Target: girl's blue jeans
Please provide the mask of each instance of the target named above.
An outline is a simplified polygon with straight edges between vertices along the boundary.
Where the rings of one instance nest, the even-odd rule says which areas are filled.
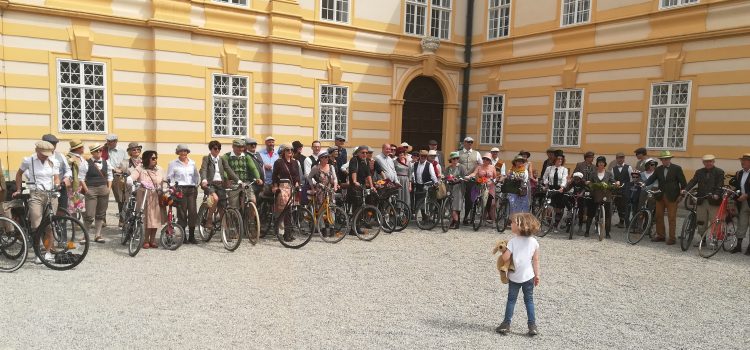
[[[523,289],[525,307],[526,307],[528,321],[528,325],[535,325],[535,314],[533,298],[534,282],[534,278],[522,283],[516,283],[512,281],[509,281],[508,297],[505,312],[504,321],[502,322],[510,323],[513,315],[517,298],[520,290]]]

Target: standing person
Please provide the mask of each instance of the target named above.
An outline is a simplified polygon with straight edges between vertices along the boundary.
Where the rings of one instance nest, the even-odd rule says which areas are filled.
[[[411,198],[412,184],[410,180],[412,176],[412,171],[410,166],[406,157],[406,149],[402,147],[397,147],[395,154],[396,154],[396,159],[394,163],[394,168],[400,185],[402,186],[399,193],[399,199],[405,202],[409,208],[411,206]]]
[[[35,153],[30,156],[23,159],[15,177],[16,191],[11,195],[14,198],[21,194],[21,190],[23,186],[23,176],[27,178],[27,186],[30,192],[31,196],[28,201],[28,214],[31,226],[31,231],[35,232],[41,223],[44,208],[47,203],[48,197],[38,191],[49,191],[56,190],[60,185],[60,179],[59,164],[53,159],[55,147],[50,143],[46,141],[40,141],[35,144]],[[45,252],[44,259],[50,261],[55,258],[50,251],[52,236],[52,231],[46,233],[43,242]],[[53,212],[57,211],[58,200],[54,198],[48,198],[51,202]],[[37,256],[35,263],[41,264],[41,259]]]
[[[335,170],[338,182],[342,188],[341,184],[347,184],[347,178],[346,173],[341,170],[342,164],[338,163],[339,148],[335,146],[332,146],[327,149],[327,151],[329,154],[329,163]]]
[[[293,150],[287,145],[281,145],[279,149],[281,157],[274,162],[272,172],[272,191],[279,194],[276,196],[275,210],[276,215],[283,215],[283,220],[284,226],[276,229],[284,229],[283,238],[285,242],[290,242],[294,240],[293,231],[294,229],[291,224],[291,219],[290,210],[284,210],[288,201],[294,194],[293,189],[299,185],[299,178],[300,170],[297,162],[293,158]]]
[[[433,150],[429,150],[431,151],[428,151],[428,159],[427,157],[428,162],[432,164],[436,175],[440,179],[443,175],[442,167],[440,163],[437,159],[437,152]]]
[[[354,213],[358,210],[362,203],[362,191],[363,185],[374,189],[372,177],[368,163],[366,158],[368,147],[363,145],[358,147],[355,151],[353,156],[348,165],[349,181],[348,199]]]
[[[504,319],[500,326],[496,328],[496,333],[507,334],[510,330],[511,323],[519,290],[523,290],[525,307],[527,312],[528,335],[533,336],[539,333],[536,325],[535,308],[533,297],[534,288],[540,284],[540,254],[539,243],[533,236],[537,234],[540,228],[540,223],[534,216],[528,213],[522,213],[511,216],[511,231],[513,236],[507,244],[507,248],[501,257],[504,264],[512,260],[516,269],[508,272],[509,287]]]
[[[314,165],[306,177],[306,180],[310,187],[313,191],[313,195],[318,204],[322,204],[324,197],[324,193],[317,190],[316,185],[324,188],[329,187],[333,189],[333,191],[337,191],[339,186],[337,181],[335,168],[333,168],[329,162],[329,155],[327,151],[319,153],[317,160],[319,161],[318,164]]]
[[[523,165],[526,167],[529,180],[527,186],[527,192],[533,195],[528,195],[526,197],[529,203],[529,209],[531,206],[531,200],[533,196],[536,191],[538,180],[536,171],[533,166],[532,162],[529,160],[531,155],[529,151],[525,150],[521,150],[519,153],[520,156],[523,156],[526,161]],[[538,175],[543,175],[542,173]]]
[[[553,166],[556,160],[557,156],[555,152],[556,150],[553,148],[548,148],[546,151],[547,159],[543,162],[540,174],[545,174],[548,167]]]
[[[427,160],[429,151],[423,150],[419,153],[419,160],[413,165],[412,174],[412,181],[414,184],[415,210],[419,207],[419,203],[424,199],[427,194],[428,189],[424,184],[428,182],[432,182],[434,186],[439,182],[434,171],[434,166]]]
[[[382,172],[384,178],[396,183],[400,183],[398,177],[395,167],[395,161],[390,157],[391,153],[391,145],[387,143],[382,145],[382,153],[374,157],[375,161],[379,168]]]
[[[613,181],[617,182],[623,186],[619,191],[620,195],[614,202],[618,212],[619,221],[616,227],[621,228],[625,228],[625,218],[629,217],[628,208],[628,204],[630,199],[629,196],[631,192],[631,177],[632,169],[629,165],[625,163],[625,157],[624,153],[620,152],[616,154],[615,164],[614,164],[611,169],[613,176]]]
[[[217,204],[221,205],[220,198],[224,198],[226,194],[225,188],[228,184],[230,180],[237,182],[239,179],[226,158],[220,155],[221,149],[221,143],[213,139],[208,145],[209,151],[209,155],[203,156],[200,171],[201,186],[206,194],[212,199],[211,202],[215,204],[210,206],[207,213],[206,218],[213,218],[213,214],[217,207]],[[213,226],[213,222],[202,222],[198,224]]]
[[[107,162],[109,171],[114,172],[113,177],[112,192],[118,207],[120,213],[127,197],[124,193],[125,179],[120,172],[118,174],[119,166],[125,158],[125,152],[117,148],[118,142],[118,136],[115,134],[108,134],[105,139],[106,143],[102,150],[102,159]],[[104,227],[107,227],[106,218],[104,220]],[[119,223],[122,224],[121,217],[119,219]]]
[[[156,232],[162,226],[164,219],[164,210],[160,207],[158,190],[163,180],[162,168],[158,166],[158,154],[154,151],[148,150],[143,152],[141,165],[132,170],[127,182],[131,186],[134,181],[140,182],[142,187],[137,194],[136,199],[136,203],[143,203],[143,195],[146,195],[145,206],[141,208],[144,214],[144,222],[145,234],[143,248],[148,249],[150,248],[155,249],[159,247],[155,240]]]
[[[595,172],[594,158],[595,156],[594,152],[588,150],[584,155],[584,161],[577,163],[574,172],[579,172],[583,174],[586,181],[591,181],[592,178]]]
[[[465,178],[468,174],[465,167],[459,163],[459,152],[451,152],[449,156],[449,164],[445,170],[445,174],[451,194],[452,202],[450,203],[451,209],[451,223],[449,227],[451,229],[458,229],[460,221],[460,213],[464,206],[464,183],[458,180]]]
[[[404,148],[406,153],[406,157],[409,164],[410,164],[417,160],[416,159],[412,159],[413,157],[411,153],[412,153],[413,149],[414,151],[413,147],[406,142],[403,142],[399,145]]]
[[[142,147],[139,143],[135,142],[129,143],[127,148],[128,158],[123,160],[118,167],[119,173],[123,174],[126,181],[126,190],[124,194],[125,198],[127,198],[131,192],[130,186],[127,185],[127,179],[129,176],[131,171],[140,165],[141,165],[142,159],[141,157]]]
[[[473,173],[476,168],[482,161],[479,152],[473,149],[474,139],[470,137],[465,137],[463,141],[463,147],[459,152],[459,164],[463,165],[468,173]],[[463,225],[469,225],[469,215],[473,202],[471,197],[471,193],[474,189],[475,185],[473,182],[466,182],[464,185],[465,204]]]
[[[527,187],[528,189],[529,175],[528,170],[525,165],[526,160],[523,156],[519,155],[513,159],[511,168],[505,181],[505,192],[508,193],[509,207],[509,214],[529,212],[530,208],[529,205]]]
[[[67,211],[72,214],[77,210],[85,211],[85,193],[88,192],[85,181],[88,171],[88,162],[83,158],[84,146],[80,140],[72,140],[70,143],[70,150],[67,156],[67,163],[71,172],[71,179],[67,187],[68,201]],[[69,249],[74,249],[74,242],[68,242]]]
[[[113,174],[109,166],[109,162],[103,160],[101,156],[103,146],[97,143],[89,146],[91,157],[88,161],[88,170],[86,174],[85,181],[87,190],[85,194],[86,202],[86,211],[84,217],[86,223],[89,228],[94,224],[95,230],[95,236],[94,241],[98,243],[103,243],[107,242],[103,238],[101,232],[105,219],[108,207],[110,191],[112,186]]]
[[[490,153],[492,157],[491,160],[491,164],[494,166],[496,166],[498,162],[502,164],[502,160],[499,158],[499,154],[500,150],[498,147],[493,147],[492,149],[491,147]]]
[[[429,148],[428,151],[435,151],[436,155],[434,161],[436,161],[441,167],[445,164],[445,160],[443,154],[443,152],[439,150],[439,145],[437,141],[433,139],[434,140],[429,140],[428,145]]]
[[[559,192],[554,193],[551,199],[552,201],[552,205],[555,209],[556,214],[555,217],[555,223],[554,227],[556,228],[562,218],[563,210],[566,204],[564,195],[562,195],[567,184],[568,174],[568,169],[564,167],[565,156],[560,156],[555,158],[555,163],[551,166],[546,168],[546,170],[542,177],[542,184],[550,190],[555,190]]]
[[[635,165],[635,169],[641,172],[645,170],[645,164],[646,160],[650,159],[647,155],[647,149],[642,147],[640,148],[639,148],[634,151],[635,155],[638,160]]]
[[[715,217],[722,200],[721,196],[723,193],[722,188],[724,181],[724,171],[715,166],[715,156],[707,153],[702,159],[704,167],[696,171],[693,177],[682,192],[683,195],[688,191],[697,186],[697,197],[710,196],[709,198],[703,199],[699,199],[696,212],[697,232],[702,233],[709,227],[710,223]],[[739,238],[739,243],[731,253],[740,252],[742,238]]]
[[[55,149],[52,158],[59,166],[59,175],[61,184],[66,184],[59,189],[60,195],[58,199],[58,211],[63,211],[68,209],[68,198],[67,187],[71,182],[71,170],[64,155],[56,150],[56,147],[59,142],[58,138],[51,134],[43,134],[42,140],[50,143]]]
[[[489,152],[482,155],[482,164],[478,165],[467,177],[467,179],[473,177],[484,180],[484,182],[488,182],[497,178],[496,168],[491,163],[491,155]],[[488,199],[486,205],[485,210],[489,211],[489,218],[494,223],[496,202],[494,201],[495,191],[495,186],[491,182],[489,185],[490,189],[488,192]]]
[[[264,171],[264,166],[263,160],[259,152],[257,152],[257,141],[253,138],[248,138],[246,141],[246,154],[251,157],[255,165],[256,169],[260,172]]]
[[[178,223],[183,227],[189,227],[188,243],[197,244],[195,237],[195,228],[197,216],[197,210],[196,206],[197,196],[197,189],[201,180],[199,172],[195,162],[187,156],[191,152],[186,144],[179,144],[176,148],[175,153],[179,157],[168,164],[167,181],[174,184],[183,194],[183,198],[178,204],[177,209]]]
[[[317,165],[319,162],[319,156],[321,153],[321,142],[316,140],[312,142],[311,146],[312,154],[306,157],[305,156],[303,170],[304,168],[304,175],[306,178],[309,174],[313,166]],[[325,153],[328,154],[327,150]],[[330,160],[329,163],[330,165]]]
[[[335,138],[335,146],[338,150],[338,155],[336,159],[336,162],[338,165],[340,167],[347,163],[348,159],[347,151],[345,146],[346,142],[345,136],[341,135],[337,135]],[[341,177],[338,178],[341,179]]]
[[[669,151],[662,151],[659,158],[663,164],[656,168],[655,175],[651,177],[646,181],[645,185],[650,185],[657,181],[659,182],[658,188],[662,191],[655,196],[656,202],[656,210],[655,214],[656,224],[656,236],[650,239],[655,242],[661,242],[665,241],[664,211],[667,210],[669,221],[669,239],[665,240],[667,245],[672,245],[676,243],[675,237],[677,206],[680,193],[686,187],[687,183],[681,167],[671,162],[673,157]]]
[[[301,176],[300,181],[301,185],[305,183],[305,166],[304,168],[305,162],[305,157],[302,153],[303,148],[303,144],[299,141],[294,141],[292,144],[293,158],[298,162]]]
[[[587,216],[585,237],[589,237],[590,229],[594,216],[596,216],[596,211],[599,204],[604,203],[605,219],[605,230],[606,238],[610,239],[611,223],[611,207],[610,203],[611,199],[607,195],[607,190],[603,189],[596,189],[592,188],[592,199],[587,205]],[[614,184],[618,187],[619,183],[614,181],[612,172],[606,171],[607,161],[604,156],[599,156],[596,160],[596,167],[594,173],[586,183],[590,185],[600,183],[608,185]]]
[[[740,190],[740,195],[737,199],[739,214],[739,221],[737,233],[738,242],[736,250],[741,249],[742,241],[746,234],[750,225],[750,200],[747,199],[750,198],[750,153],[747,153],[740,157],[741,168],[735,175],[731,181],[732,186]],[[744,254],[750,256],[750,244]]]
[[[265,150],[261,152],[261,158],[263,162],[263,174],[264,182],[270,186],[272,182],[272,177],[273,167],[275,163],[279,158],[279,154],[275,151],[275,140],[273,136],[268,136],[265,140]]]

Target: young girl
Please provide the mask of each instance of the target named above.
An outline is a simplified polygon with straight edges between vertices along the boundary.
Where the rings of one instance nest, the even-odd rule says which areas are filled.
[[[519,289],[523,289],[524,299],[528,321],[528,335],[533,336],[538,334],[536,323],[533,299],[533,291],[540,281],[539,256],[539,244],[533,236],[539,231],[540,223],[531,213],[516,213],[511,218],[511,229],[514,237],[508,242],[507,249],[502,256],[503,262],[507,262],[512,258],[516,269],[508,273],[509,283],[508,296],[504,319],[500,326],[496,328],[496,332],[506,335],[509,331]]]

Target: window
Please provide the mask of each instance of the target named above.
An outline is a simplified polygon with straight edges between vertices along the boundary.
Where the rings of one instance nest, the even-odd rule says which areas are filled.
[[[248,2],[248,0],[214,0],[214,2],[222,3],[227,4],[243,6],[247,6]]]
[[[483,96],[480,136],[480,143],[485,144],[500,145],[502,140],[502,124],[504,104],[504,96],[502,95]]]
[[[106,106],[105,99],[106,93],[105,68],[103,63],[63,60],[58,60],[58,89],[59,99],[58,103],[59,127],[61,132],[87,132],[106,133]]]
[[[213,77],[213,136],[217,137],[246,136],[248,133],[248,78],[244,76],[236,76],[216,74]]]
[[[591,0],[563,0],[562,7],[562,26],[583,23],[588,22],[590,18]]]
[[[688,117],[687,116],[690,98],[690,82],[674,82],[670,83],[661,83],[652,85],[652,89],[648,129],[648,141],[647,146],[651,148],[674,149],[684,149]]]
[[[580,136],[580,130],[583,101],[583,90],[564,90],[562,91],[557,91],[555,96],[552,143],[553,146],[579,146]]]
[[[426,13],[430,13],[429,21],[430,25],[429,35],[441,39],[449,39],[450,35],[451,0],[421,0],[406,0],[405,19],[405,32],[408,34],[423,36],[427,34],[426,30],[428,18]]]
[[[489,0],[488,39],[494,39],[509,36],[510,20],[510,0]]]
[[[319,139],[323,141],[332,141],[336,136],[341,135],[345,136],[347,132],[348,106],[348,87],[331,85],[322,85],[320,89],[320,116]]]
[[[349,23],[349,0],[322,0],[321,7],[321,18],[325,20],[338,22],[345,23]]]
[[[699,2],[699,0],[660,0],[660,8],[663,9],[677,7],[695,4]]]

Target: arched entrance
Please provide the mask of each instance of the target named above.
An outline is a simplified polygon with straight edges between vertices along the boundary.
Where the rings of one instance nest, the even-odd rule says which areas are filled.
[[[415,150],[426,149],[429,140],[433,139],[441,143],[443,131],[443,109],[444,99],[442,91],[440,87],[436,81],[429,77],[423,76],[418,76],[410,82],[405,90],[402,117],[401,140],[406,142],[415,147]]]

